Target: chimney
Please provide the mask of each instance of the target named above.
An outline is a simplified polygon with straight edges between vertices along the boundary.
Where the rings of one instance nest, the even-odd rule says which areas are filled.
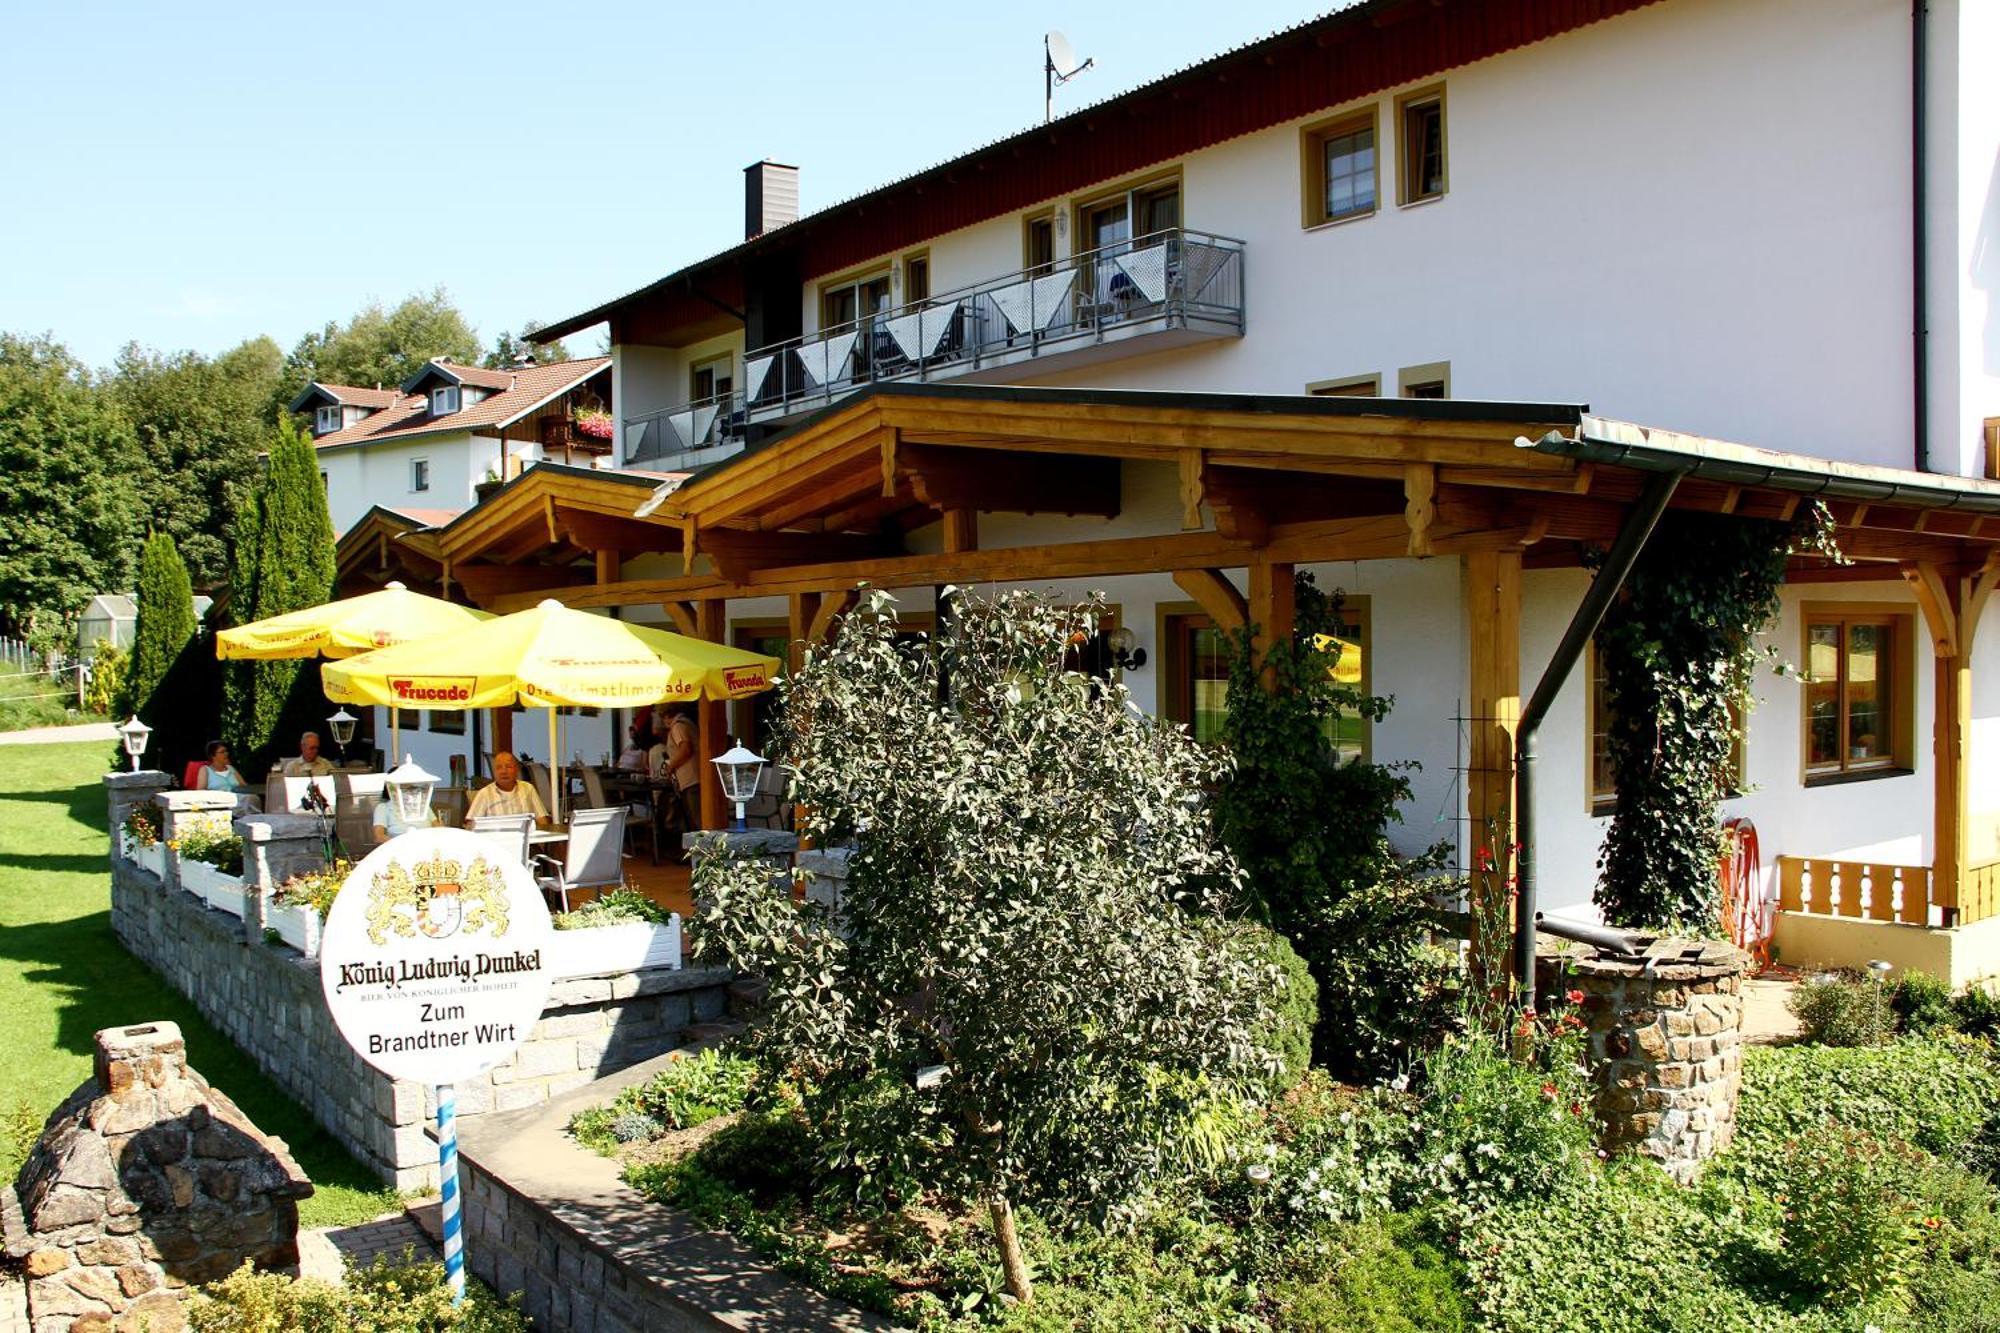
[[[774,162],[767,159],[745,168],[745,240],[753,239],[767,232],[796,221],[799,215],[798,167]]]

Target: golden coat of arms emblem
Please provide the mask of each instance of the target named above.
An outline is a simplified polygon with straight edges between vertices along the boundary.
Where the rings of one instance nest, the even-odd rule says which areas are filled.
[[[507,901],[501,874],[481,856],[464,863],[444,856],[408,864],[394,860],[372,878],[366,909],[366,932],[371,942],[379,946],[391,936],[443,939],[462,932],[469,935],[485,931],[497,938],[505,935],[508,923]]]

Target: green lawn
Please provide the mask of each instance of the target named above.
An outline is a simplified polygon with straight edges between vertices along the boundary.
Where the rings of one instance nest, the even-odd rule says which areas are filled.
[[[105,801],[101,781],[109,751],[103,742],[76,744],[0,747],[0,1108],[13,1123],[31,1116],[38,1131],[40,1120],[90,1073],[92,1034],[104,1027],[162,1018],[180,1024],[192,1065],[237,1102],[261,1128],[284,1138],[318,1189],[300,1208],[306,1226],[362,1221],[396,1206],[398,1200],[159,977],[124,951],[110,929]],[[10,1180],[20,1151],[15,1135],[0,1136],[0,1168]]]

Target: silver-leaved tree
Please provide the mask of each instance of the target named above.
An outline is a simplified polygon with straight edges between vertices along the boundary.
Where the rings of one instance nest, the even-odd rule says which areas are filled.
[[[1015,1229],[1016,1202],[1071,1215],[1112,1211],[1156,1180],[1214,1152],[1219,1131],[1275,1065],[1268,1034],[1280,975],[1225,914],[1237,872],[1212,836],[1202,798],[1223,762],[1174,727],[1157,725],[1129,705],[1122,690],[1065,668],[1103,610],[1010,593],[988,601],[954,593],[955,627],[937,642],[899,631],[891,600],[875,592],[785,685],[778,729],[808,833],[823,847],[852,845],[851,874],[837,913],[773,884],[768,863],[704,858],[695,874],[698,946],[770,981],[768,1008],[745,1040],[770,1071],[794,1082],[825,1161],[864,1187],[895,1199],[929,1191],[989,1208],[1010,1292],[1025,1301],[1033,1289]]]

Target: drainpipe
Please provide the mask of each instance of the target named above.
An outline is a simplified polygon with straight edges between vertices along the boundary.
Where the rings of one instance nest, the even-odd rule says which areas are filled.
[[[1513,961],[1523,1009],[1535,1007],[1535,950],[1537,895],[1534,778],[1539,728],[1625,581],[1685,473],[1676,469],[1651,476],[1582,600],[1522,714],[1516,738],[1516,780],[1517,894]]]
[[[1931,471],[1928,393],[1927,244],[1925,210],[1927,188],[1926,133],[1927,70],[1927,5],[1924,0],[1914,0],[1912,10],[1911,88],[1912,105],[1912,225],[1913,387],[1914,395],[1913,426],[1916,471]]]

